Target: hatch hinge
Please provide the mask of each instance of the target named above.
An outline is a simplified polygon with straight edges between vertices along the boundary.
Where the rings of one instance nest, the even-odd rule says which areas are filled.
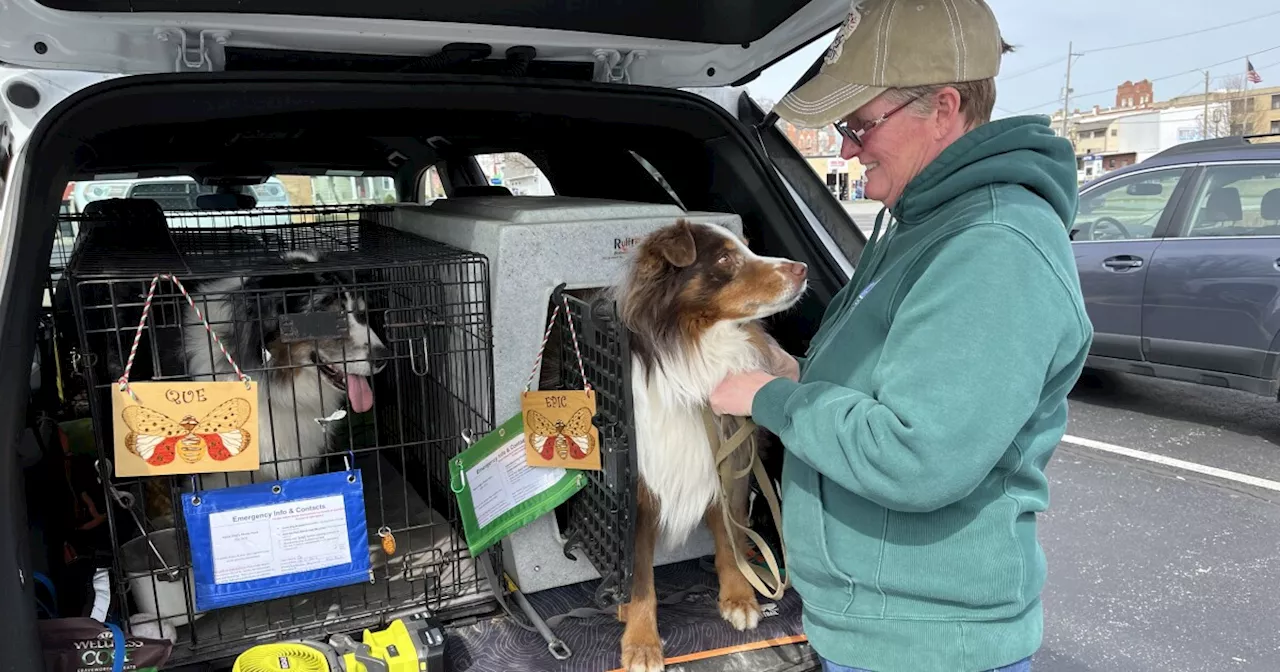
[[[624,55],[613,49],[596,49],[593,53],[596,60],[595,69],[593,76],[593,81],[607,83],[631,83],[631,74],[630,69],[634,62],[645,57],[648,53],[643,50],[633,50]]]
[[[174,46],[174,72],[213,71],[221,71],[225,69],[225,56],[224,47],[231,33],[226,30],[202,30],[197,33],[179,28],[166,27],[155,29],[156,38],[162,42],[168,42]]]

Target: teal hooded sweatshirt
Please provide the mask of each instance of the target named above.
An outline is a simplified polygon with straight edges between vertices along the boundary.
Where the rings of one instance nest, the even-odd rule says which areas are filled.
[[[804,602],[804,627],[816,652],[835,663],[882,672],[968,672],[1002,667],[1033,654],[1041,644],[1043,623],[1040,595],[1046,576],[1046,560],[1037,539],[1036,519],[1050,501],[1045,467],[1066,429],[1068,393],[1080,374],[1092,337],[1068,234],[1078,203],[1073,146],[1052,134],[1046,117],[1017,117],[983,124],[957,140],[910,182],[891,211],[897,222],[882,239],[867,244],[851,282],[833,299],[801,365],[800,382],[775,378],[754,396],[752,414],[757,423],[778,435],[786,447],[782,485],[783,535],[789,558],[788,574]]]

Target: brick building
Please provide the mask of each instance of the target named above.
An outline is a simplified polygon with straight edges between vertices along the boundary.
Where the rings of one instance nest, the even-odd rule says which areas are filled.
[[[1126,81],[1117,87],[1115,108],[1141,108],[1148,107],[1154,102],[1152,81],[1145,79],[1138,82]]]

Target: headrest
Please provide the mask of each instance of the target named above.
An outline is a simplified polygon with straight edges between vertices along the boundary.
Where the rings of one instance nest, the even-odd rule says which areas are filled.
[[[1265,193],[1261,201],[1260,210],[1260,217],[1265,220],[1280,220],[1280,188],[1269,190]]]
[[[450,196],[452,197],[499,196],[512,196],[512,192],[506,187],[494,185],[463,185],[455,188]]]
[[[256,198],[250,194],[230,193],[200,194],[196,199],[196,205],[199,210],[218,211],[248,210],[254,208],[257,203]]]
[[[162,208],[157,201],[145,198],[114,198],[92,201],[85,206],[84,213],[86,219],[81,226],[105,231],[120,231],[121,235],[132,236],[151,234],[167,234],[168,224]]]
[[[93,231],[98,245],[108,248],[123,247],[136,251],[163,249],[169,244],[168,223],[162,208],[156,200],[143,198],[124,198],[93,201],[87,204],[84,211],[85,219],[81,224],[82,229],[87,228]]]
[[[1233,187],[1223,187],[1211,192],[1203,211],[1200,220],[1217,222],[1224,221],[1230,221],[1234,222],[1243,220],[1243,212],[1241,199],[1238,190]]]
[[[142,198],[113,198],[91,201],[85,206],[84,215],[90,217],[120,220],[164,220],[163,210],[156,200]]]

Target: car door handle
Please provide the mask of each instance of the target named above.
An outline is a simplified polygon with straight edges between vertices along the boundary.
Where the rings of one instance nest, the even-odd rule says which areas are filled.
[[[1114,270],[1123,270],[1139,268],[1144,264],[1143,259],[1130,255],[1119,255],[1121,256],[1110,257],[1103,261],[1103,265],[1108,268]]]

